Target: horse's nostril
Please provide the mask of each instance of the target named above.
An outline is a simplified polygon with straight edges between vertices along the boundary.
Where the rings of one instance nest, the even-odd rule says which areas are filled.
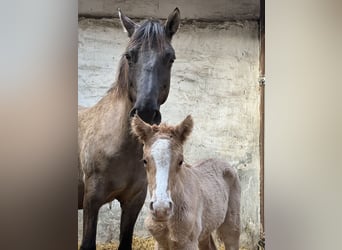
[[[138,109],[134,108],[130,111],[130,115],[129,113],[130,117],[133,117],[136,113],[137,115],[137,110]]]
[[[161,114],[159,110],[155,110],[153,117],[154,122],[157,124],[159,124],[161,121]]]
[[[161,121],[161,115],[159,111],[160,110],[154,109],[142,108],[142,109],[138,107],[133,107],[129,113],[130,118],[131,117],[135,117],[133,116],[137,115],[144,121],[152,125],[153,124],[159,124]]]
[[[152,212],[153,210],[153,202],[150,202],[150,206],[149,207]]]

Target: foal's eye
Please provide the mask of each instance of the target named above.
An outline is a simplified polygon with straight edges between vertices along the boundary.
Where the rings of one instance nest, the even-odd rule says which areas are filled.
[[[179,167],[180,166],[183,164],[183,160],[182,159],[179,163]]]
[[[147,163],[147,162],[144,158],[143,161],[144,165],[148,164]]]

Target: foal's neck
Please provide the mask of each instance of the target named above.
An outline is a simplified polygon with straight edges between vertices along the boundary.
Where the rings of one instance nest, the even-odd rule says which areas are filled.
[[[181,169],[177,176],[172,193],[173,199],[175,199],[175,203],[182,204],[180,203],[188,202],[188,200],[191,196],[191,193],[188,188],[189,184],[192,183],[192,175],[191,166],[184,164]]]

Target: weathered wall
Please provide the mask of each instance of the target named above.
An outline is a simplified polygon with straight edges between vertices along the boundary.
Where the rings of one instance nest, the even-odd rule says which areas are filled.
[[[175,7],[179,7],[181,10],[182,19],[195,19],[218,20],[255,20],[259,18],[259,11],[260,5],[259,0],[209,0],[176,0],[172,1],[166,0],[104,0],[79,0],[79,15],[102,17],[106,16],[117,17],[117,8],[121,8],[129,17],[147,18],[151,16],[158,18],[165,18]]]
[[[238,168],[242,186],[242,227],[241,244],[251,249],[259,237],[259,105],[258,69],[259,65],[259,57],[258,24],[254,21],[228,22],[218,24],[194,23],[181,25],[179,32],[174,36],[173,43],[177,58],[172,69],[172,80],[170,94],[168,99],[161,109],[163,120],[172,124],[179,123],[187,114],[192,114],[195,124],[193,133],[185,148],[185,158],[187,162],[194,163],[201,159],[209,157],[218,157],[227,161]],[[79,104],[89,106],[97,102],[104,94],[114,80],[119,59],[125,48],[128,39],[117,20],[102,20],[80,19],[79,27]],[[102,207],[99,217],[98,235],[97,240],[101,242],[118,238],[119,232],[118,222],[120,217],[120,210],[117,202],[113,202],[112,210],[107,203]],[[139,235],[146,235],[143,225],[143,219],[147,211],[144,206],[137,223],[135,233]],[[82,234],[82,211],[79,211],[79,240]]]

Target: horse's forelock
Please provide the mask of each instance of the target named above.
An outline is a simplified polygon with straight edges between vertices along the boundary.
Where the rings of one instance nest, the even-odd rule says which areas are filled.
[[[162,51],[167,40],[166,35],[164,28],[164,27],[159,20],[152,19],[148,20],[147,20],[140,25],[133,35],[130,42],[128,46],[130,48],[141,48],[145,50],[156,49],[159,51]]]

